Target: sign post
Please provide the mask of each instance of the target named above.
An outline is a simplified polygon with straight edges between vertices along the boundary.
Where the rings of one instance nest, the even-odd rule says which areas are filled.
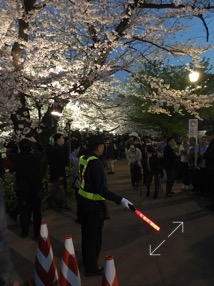
[[[189,138],[192,137],[194,137],[196,139],[196,143],[197,143],[198,137],[198,119],[189,119]]]

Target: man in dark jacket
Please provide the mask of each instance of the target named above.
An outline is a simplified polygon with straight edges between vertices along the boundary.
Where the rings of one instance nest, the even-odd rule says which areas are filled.
[[[145,195],[149,196],[150,194],[150,187],[154,176],[154,184],[155,190],[154,194],[153,199],[156,199],[158,195],[158,193],[160,186],[160,181],[159,176],[161,168],[160,165],[160,161],[156,154],[155,153],[155,149],[152,145],[148,145],[146,148],[146,154],[144,162],[143,169],[145,173],[145,179],[147,191],[147,194]]]
[[[173,137],[168,137],[166,141],[166,145],[164,149],[163,160],[163,165],[166,172],[166,196],[168,197],[170,197],[175,193],[171,191],[174,183],[175,177],[175,169],[176,159],[176,155],[172,147],[175,145],[175,141]]]
[[[209,145],[206,151],[203,156],[205,160],[205,172],[206,176],[205,180],[207,180],[207,183],[208,191],[211,197],[211,204],[207,206],[208,209],[212,211],[214,211],[214,130],[210,130],[205,133],[205,134],[209,143]]]
[[[82,241],[82,251],[83,261],[85,268],[85,276],[97,276],[102,275],[104,269],[97,264],[102,242],[102,230],[106,213],[105,199],[108,199],[129,209],[129,204],[133,204],[127,200],[109,191],[107,185],[103,164],[99,158],[103,153],[105,145],[104,140],[100,135],[94,135],[89,138],[88,144],[89,152],[86,156],[80,157],[79,164],[80,177],[79,203],[81,221]]]
[[[21,235],[24,239],[28,237],[31,214],[33,212],[34,230],[34,234],[35,238],[38,238],[40,230],[41,218],[41,198],[42,184],[41,163],[43,148],[33,137],[30,138],[22,139],[19,144],[20,153],[15,154],[11,155],[11,160],[14,164],[16,175],[16,180],[17,194],[19,202],[20,222],[22,231]],[[32,154],[32,144],[34,144],[39,152],[38,154]]]
[[[66,168],[65,170],[67,160],[66,155],[66,154],[63,147],[65,140],[63,134],[59,133],[56,133],[53,137],[54,141],[54,145],[49,149],[47,155],[50,173],[50,180],[53,185],[53,198],[54,202],[58,205],[58,210],[65,209],[69,209],[67,205],[66,204],[66,199],[65,194],[67,189],[66,172]]]

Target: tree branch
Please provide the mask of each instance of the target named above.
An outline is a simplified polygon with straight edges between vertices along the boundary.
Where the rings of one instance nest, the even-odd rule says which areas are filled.
[[[188,4],[179,4],[177,5],[172,3],[166,4],[161,4],[147,3],[145,0],[142,4],[142,1],[139,1],[139,7],[145,9],[177,9],[181,9],[186,7],[190,7],[194,10],[200,8],[195,5],[193,5],[186,3]],[[214,7],[214,5],[210,5],[210,4],[204,7],[204,9],[209,10],[213,9]]]
[[[203,15],[201,14],[195,16],[197,17],[202,21],[206,31],[206,39],[208,43],[209,40],[209,30],[204,18],[203,19]]]
[[[134,36],[133,39],[137,39],[136,40],[144,42],[152,45],[167,52],[171,54],[180,53],[187,55],[188,55],[185,51],[185,54],[183,51],[179,50],[174,50],[176,49],[172,50],[170,49],[159,45],[153,42],[143,39],[140,38],[136,36]]]

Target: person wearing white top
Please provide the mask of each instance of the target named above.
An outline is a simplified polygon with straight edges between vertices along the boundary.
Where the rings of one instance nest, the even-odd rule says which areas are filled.
[[[139,186],[139,181],[142,180],[142,176],[141,169],[142,165],[141,164],[142,154],[140,149],[134,146],[136,145],[132,144],[131,144],[129,149],[128,150],[126,155],[130,169],[131,175],[131,180],[133,188],[137,189]]]
[[[182,143],[179,148],[180,161],[181,165],[181,170],[182,180],[183,186],[182,184],[182,189],[186,189],[186,190],[190,189],[190,185],[189,187],[190,181],[189,173],[188,160],[187,156],[189,145],[188,137],[186,136],[185,135],[182,139]]]

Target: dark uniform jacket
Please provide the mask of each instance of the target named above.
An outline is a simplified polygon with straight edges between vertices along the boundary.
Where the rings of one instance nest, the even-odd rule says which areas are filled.
[[[22,151],[19,153],[11,155],[11,160],[15,166],[16,178],[17,190],[19,195],[24,195],[28,193],[32,193],[32,195],[36,195],[37,192],[39,192],[42,186],[41,162],[41,154],[33,154],[30,152],[24,151]]]
[[[113,160],[117,159],[117,153],[116,144],[112,142],[107,146],[107,148],[106,155],[107,159],[113,159]]]
[[[50,179],[52,182],[57,181],[58,181],[60,177],[65,178],[66,174],[65,165],[66,167],[66,155],[64,150],[63,147],[56,143],[49,149],[47,156],[48,158],[48,162],[50,169]]]
[[[166,170],[169,169],[174,169],[176,164],[176,155],[174,151],[171,147],[171,146],[167,144],[164,149],[163,160],[163,165]]]
[[[151,158],[150,156],[149,158],[149,162],[148,159],[147,154],[144,161],[143,168],[144,172],[148,173],[149,172],[153,173],[151,174],[156,174],[160,173],[161,168],[160,167],[160,161],[158,157],[156,156],[158,155],[152,154]]]
[[[214,138],[210,143],[206,151],[203,156],[205,160],[205,167],[206,173],[210,175],[214,175]]]
[[[89,161],[84,175],[85,183],[84,191],[100,195],[106,199],[113,201],[119,205],[122,199],[121,197],[109,191],[107,186],[105,173],[104,170],[103,164],[99,158],[93,153],[91,153],[83,157],[85,158],[83,159],[87,159],[88,157],[93,156],[97,157],[98,159],[91,160]],[[80,170],[81,174],[82,170]]]

